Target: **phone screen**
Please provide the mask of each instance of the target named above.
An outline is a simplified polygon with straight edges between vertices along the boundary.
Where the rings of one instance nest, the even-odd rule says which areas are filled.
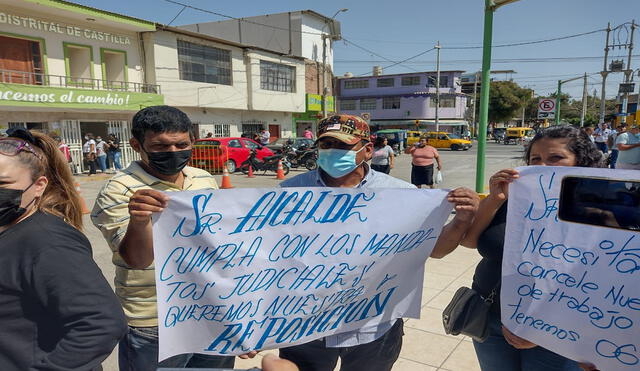
[[[640,231],[640,181],[632,181],[582,177],[567,177],[562,180],[562,184],[560,197],[559,218],[564,221],[636,231]]]

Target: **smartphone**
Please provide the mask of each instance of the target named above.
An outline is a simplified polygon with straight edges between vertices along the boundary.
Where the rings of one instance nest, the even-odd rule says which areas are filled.
[[[640,181],[636,181],[600,178],[571,176],[563,178],[561,188],[558,215],[562,221],[635,231],[640,231]]]

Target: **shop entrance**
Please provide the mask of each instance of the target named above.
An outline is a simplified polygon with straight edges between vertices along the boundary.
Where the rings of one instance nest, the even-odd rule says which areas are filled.
[[[315,137],[316,129],[315,125],[316,126],[314,121],[296,121],[296,137],[304,137],[304,133],[307,128],[311,128],[309,129],[314,133],[314,137]]]

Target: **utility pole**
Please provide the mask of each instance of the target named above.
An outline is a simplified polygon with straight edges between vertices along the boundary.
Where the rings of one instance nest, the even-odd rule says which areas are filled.
[[[635,20],[632,20],[631,30],[630,41],[628,48],[628,57],[627,64],[625,72],[625,83],[629,83],[633,72],[631,65],[633,45],[634,34],[636,26],[635,24]],[[621,117],[621,122],[626,124],[626,116],[628,101],[628,92],[623,93],[623,97],[621,111],[622,116]]]
[[[584,127],[585,118],[587,107],[587,101],[588,93],[587,88],[588,90],[587,81],[587,74],[585,71],[584,78],[583,89],[582,104],[582,108],[580,124],[581,127]]]
[[[609,22],[607,28],[606,45],[605,50],[603,71],[601,72],[602,80],[601,96],[600,109],[599,121],[603,123],[605,119],[606,101],[606,80],[609,73],[608,68],[608,62],[609,44],[610,40],[611,26]]]
[[[322,44],[322,107],[323,117],[327,117],[327,101],[326,96],[328,89],[326,85],[326,39],[329,38],[332,40],[340,40],[341,35],[333,35],[333,28],[329,28],[329,34],[325,34],[324,30],[329,24],[329,22],[325,20],[325,24],[321,30]],[[344,8],[335,12],[335,13],[330,19],[331,22],[335,22],[335,18],[339,13],[348,11],[348,8]],[[335,98],[334,100],[334,106],[335,104]]]
[[[322,102],[323,118],[327,118],[327,108],[326,95],[327,91],[326,80],[326,40],[328,36],[322,32],[322,45],[323,43],[322,50]]]
[[[440,95],[440,51],[441,47],[440,46],[439,41],[438,41],[436,46],[435,47],[437,51],[437,61],[436,65],[437,69],[436,82],[436,103],[435,118],[436,132],[439,132],[439,117]]]
[[[478,126],[476,120],[476,112],[477,108],[476,104],[477,100],[477,85],[479,77],[479,73],[477,72],[476,71],[474,78],[474,88],[473,101],[473,105],[472,122],[474,130],[474,135],[477,139],[478,133]]]

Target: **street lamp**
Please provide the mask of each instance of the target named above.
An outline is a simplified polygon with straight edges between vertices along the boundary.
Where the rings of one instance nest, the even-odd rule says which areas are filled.
[[[326,40],[328,37],[334,40],[339,40],[340,35],[333,35],[333,28],[328,36],[324,32],[325,28],[328,26],[329,22],[325,21],[325,24],[321,30],[321,35],[323,44],[322,51],[322,87],[323,85],[322,94],[322,103],[323,117],[327,117],[327,110],[326,95],[327,91],[326,80]],[[348,11],[348,8],[342,8],[335,12],[335,13],[330,19],[333,23],[335,18],[339,13]]]
[[[490,82],[491,50],[492,44],[493,13],[497,8],[519,0],[485,0],[484,32],[483,41],[482,83],[481,87],[480,110],[480,117],[478,137],[478,150],[476,172],[476,192],[480,193],[484,191],[484,181],[485,163],[486,143]]]

